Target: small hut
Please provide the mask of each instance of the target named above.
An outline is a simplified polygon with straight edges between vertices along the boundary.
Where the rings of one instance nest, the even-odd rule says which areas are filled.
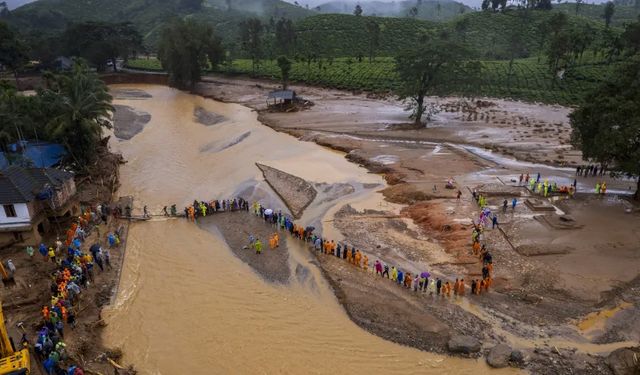
[[[289,106],[293,104],[297,99],[296,92],[292,90],[280,90],[278,91],[273,91],[268,94],[268,100],[267,102],[268,106]],[[273,102],[270,101],[273,100]]]

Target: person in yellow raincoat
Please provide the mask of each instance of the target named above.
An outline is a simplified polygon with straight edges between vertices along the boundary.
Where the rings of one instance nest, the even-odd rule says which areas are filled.
[[[359,269],[361,266],[361,259],[362,255],[359,250],[356,250],[356,253],[354,257],[354,263]]]
[[[398,272],[394,265],[391,270],[391,280],[393,281],[397,281],[398,277]]]

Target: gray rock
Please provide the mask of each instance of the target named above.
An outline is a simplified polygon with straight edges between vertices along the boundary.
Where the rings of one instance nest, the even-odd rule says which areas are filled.
[[[521,351],[517,350],[515,350],[511,352],[510,357],[510,361],[515,364],[518,365],[523,365],[525,361],[525,359],[524,355]]]
[[[615,375],[636,375],[640,374],[640,347],[635,348],[620,348],[610,353],[606,360],[607,364]]]
[[[459,335],[451,337],[448,343],[448,347],[449,351],[456,353],[463,353],[467,354],[480,352],[481,348],[481,343],[475,338],[471,336]]]
[[[488,364],[492,367],[496,368],[500,368],[507,367],[511,356],[512,350],[508,345],[504,344],[498,344],[491,349],[487,356],[486,360]]]

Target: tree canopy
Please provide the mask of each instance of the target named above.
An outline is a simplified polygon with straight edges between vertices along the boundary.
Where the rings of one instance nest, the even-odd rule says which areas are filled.
[[[17,78],[17,72],[27,61],[27,47],[19,38],[17,34],[12,31],[5,23],[0,22],[0,64],[6,67],[13,72],[16,78],[16,84],[18,83]]]
[[[108,61],[110,61],[114,70],[117,70],[116,65],[116,60],[119,56],[126,59],[129,55],[139,52],[143,49],[142,42],[142,37],[134,26],[130,23],[84,22],[70,25],[66,30],[63,37],[66,54],[84,58],[97,68],[98,71],[103,71]]]
[[[615,74],[612,81],[605,83],[588,96],[584,104],[570,115],[570,119],[573,130],[573,143],[582,150],[583,158],[590,159],[609,166],[611,170],[616,170],[634,176],[640,176],[640,56],[636,55]],[[640,194],[638,189],[635,194],[635,199],[640,199]],[[640,179],[637,185],[640,191]]]
[[[221,42],[216,36],[210,26],[190,19],[175,19],[162,33],[158,50],[158,57],[164,69],[168,72],[170,83],[180,88],[192,86],[200,80],[202,69],[216,66],[223,61],[224,53]]]
[[[96,148],[102,136],[102,129],[110,127],[111,98],[105,84],[83,63],[77,63],[69,74],[47,75],[47,88],[38,90],[36,95],[30,96],[21,95],[12,87],[4,86],[0,87],[0,138],[4,144],[21,138],[47,140],[61,143],[66,147],[72,157],[70,164],[77,170],[83,171],[97,156]]]
[[[441,37],[432,37],[416,48],[408,49],[396,56],[396,69],[401,85],[397,91],[399,98],[403,100],[409,100],[409,109],[413,110],[410,117],[417,124],[421,123],[426,109],[424,103],[425,96],[437,85],[446,82],[446,77],[454,73],[459,66],[463,63],[463,59],[469,56],[468,51],[460,44],[455,41],[445,39]]]

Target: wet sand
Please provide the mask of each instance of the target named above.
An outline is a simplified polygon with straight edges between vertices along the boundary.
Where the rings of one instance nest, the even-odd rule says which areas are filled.
[[[126,140],[130,139],[142,131],[144,127],[151,119],[151,115],[148,113],[134,110],[131,106],[114,105],[113,121],[114,133],[117,138]]]

